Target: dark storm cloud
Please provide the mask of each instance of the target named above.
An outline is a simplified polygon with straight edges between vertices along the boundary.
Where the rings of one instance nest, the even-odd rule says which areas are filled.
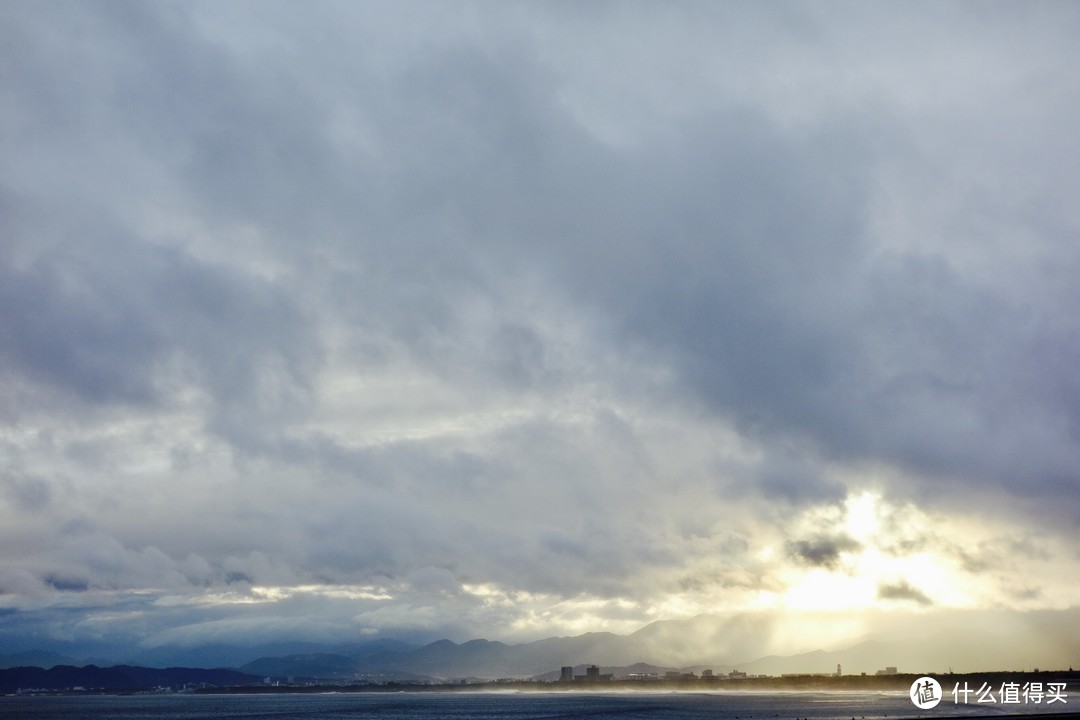
[[[731,123],[719,116],[707,133],[690,130],[670,151],[671,161],[645,162],[629,176],[655,178],[655,188],[678,187],[681,193],[665,199],[666,213],[642,217],[631,206],[603,209],[598,216],[631,217],[635,229],[603,258],[569,254],[581,269],[583,293],[619,319],[625,342],[647,342],[675,363],[687,391],[758,436],[812,439],[827,456],[858,459],[881,458],[925,474],[1054,494],[1062,483],[1072,485],[1067,468],[1077,458],[1077,445],[1059,425],[1071,421],[1058,402],[1034,399],[1029,388],[1033,382],[1056,384],[1064,397],[1073,394],[1067,373],[1044,370],[1045,360],[1035,358],[1031,311],[1026,300],[1015,300],[966,280],[944,259],[884,258],[871,247],[864,222],[868,170],[876,162],[866,143],[843,143],[829,137],[794,141],[750,123]],[[1049,356],[1072,352],[1059,335]],[[1047,427],[1045,434],[1032,434],[1031,427]],[[580,237],[578,247],[596,248]],[[1036,459],[1027,450],[1041,448]]]
[[[779,447],[776,453],[755,468],[755,475],[750,478],[739,477],[735,482],[745,482],[749,479],[769,500],[783,500],[799,507],[816,502],[835,502],[841,499],[845,493],[845,488],[839,483],[828,478],[814,459],[799,458],[795,452],[783,452]]]
[[[911,585],[905,581],[893,584],[883,584],[878,587],[878,597],[887,600],[894,600],[909,601],[921,605],[932,605],[933,601],[924,593]]]
[[[3,351],[8,366],[49,386],[61,386],[73,395],[90,403],[114,401],[148,402],[153,394],[150,360],[154,354],[154,340],[147,328],[117,309],[104,308],[91,297],[78,297],[78,291],[64,293],[62,280],[52,271],[20,273],[5,268],[1,301],[6,329]]]
[[[820,535],[808,539],[787,541],[785,548],[790,558],[807,565],[835,569],[840,565],[842,554],[852,552],[861,548],[861,544],[853,539],[843,535],[830,536],[826,535]]]
[[[394,146],[415,148],[408,158],[410,184],[418,183],[443,227],[431,229],[440,259],[448,246],[466,257],[482,246],[493,258],[508,249],[539,266],[583,303],[613,320],[617,340],[629,349],[644,343],[677,368],[686,392],[761,437],[795,436],[815,442],[826,455],[846,459],[883,459],[928,475],[1014,487],[1018,483],[1036,495],[1070,481],[1067,469],[1077,456],[1075,443],[1059,431],[1032,436],[1028,427],[1056,426],[1071,413],[1048,390],[1032,396],[1031,383],[1050,383],[1067,392],[1068,374],[1044,371],[1033,345],[1048,342],[1024,297],[1013,297],[965,277],[962,269],[941,256],[880,252],[866,222],[875,169],[915,140],[866,111],[838,111],[816,127],[793,134],[753,107],[731,103],[658,131],[651,145],[616,153],[552,110],[551,83],[527,62],[466,52],[417,66],[404,104],[413,122],[384,130]],[[1071,353],[1056,331],[1047,359]],[[1033,462],[1025,450],[1025,439],[1043,450]]]
[[[145,245],[90,229],[65,255],[43,259],[25,272],[6,267],[0,288],[0,313],[7,329],[0,347],[9,367],[47,392],[56,392],[90,405],[120,403],[143,405],[161,403],[183,380],[195,380],[212,391],[226,427],[236,405],[256,402],[260,382],[275,383],[268,365],[277,357],[286,383],[302,388],[312,359],[319,350],[293,304],[269,283],[205,265],[177,252]]]

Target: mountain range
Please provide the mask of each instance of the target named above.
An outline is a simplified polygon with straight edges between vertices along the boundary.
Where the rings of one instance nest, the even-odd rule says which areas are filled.
[[[888,617],[875,625],[893,631],[866,636],[832,650],[813,649],[792,653],[766,653],[785,631],[764,615],[702,615],[690,619],[654,622],[629,635],[600,632],[514,644],[478,639],[457,643],[445,639],[423,645],[385,639],[349,644],[285,643],[244,648],[222,645],[180,649],[158,648],[128,662],[149,666],[186,665],[194,667],[231,667],[253,676],[282,678],[427,680],[464,678],[543,677],[564,666],[588,663],[619,669],[643,662],[660,669],[699,670],[708,667],[718,674],[738,670],[751,674],[834,673],[839,664],[845,674],[872,673],[889,665],[903,672],[936,673],[1006,670],[1057,669],[1080,665],[1080,612],[1073,610],[1025,614],[1023,624],[1002,613],[958,613],[932,622]],[[0,666],[77,664],[71,658],[44,652],[0,655]]]

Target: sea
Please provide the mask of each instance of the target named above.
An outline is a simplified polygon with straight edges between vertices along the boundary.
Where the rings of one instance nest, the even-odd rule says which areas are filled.
[[[125,695],[0,696],[0,720],[197,720],[218,718],[256,720],[329,720],[367,718],[383,720],[511,720],[571,718],[594,720],[636,718],[664,720],[874,720],[885,719],[995,716],[1002,719],[1010,714],[1047,715],[1046,706],[1010,706],[1007,713],[995,706],[942,704],[937,710],[918,710],[903,692],[786,692],[764,693],[726,692],[514,692],[406,692],[200,695],[196,694]],[[1070,711],[1074,708],[1060,707],[1059,711]]]

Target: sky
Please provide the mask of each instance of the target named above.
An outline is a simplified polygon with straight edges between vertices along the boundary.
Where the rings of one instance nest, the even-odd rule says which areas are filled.
[[[596,631],[628,633],[654,621],[749,613],[790,623],[822,612],[837,621],[768,640],[777,652],[836,646],[899,622],[989,610],[1017,617],[1080,607],[1080,203],[1080,7],[1072,3],[631,2],[8,2],[0,10],[0,652],[62,643],[152,648],[299,640],[526,640]]]

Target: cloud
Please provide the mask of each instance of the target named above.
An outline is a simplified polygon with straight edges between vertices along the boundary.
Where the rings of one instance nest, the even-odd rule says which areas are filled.
[[[857,550],[862,546],[857,541],[843,535],[833,536],[820,535],[809,539],[788,541],[785,546],[788,554],[794,560],[809,565],[835,569],[839,566],[844,553]]]
[[[23,511],[30,512],[40,511],[49,505],[52,495],[51,485],[46,479],[30,476],[32,477],[19,476],[12,474],[0,478],[0,486],[4,491],[4,495],[12,505]]]
[[[1076,105],[1072,8],[918,11],[810,6],[486,7],[318,5],[48,6],[14,1],[0,8],[0,152],[0,566],[15,620],[58,635],[117,633],[125,620],[163,645],[222,632],[321,636],[342,630],[520,636],[723,609],[761,609],[817,582],[849,581],[863,604],[933,598],[935,605],[1070,606],[1076,592],[1039,576],[1076,539],[1077,335],[1075,164],[1067,162]],[[323,587],[387,587],[392,599],[336,598],[311,591],[248,603],[155,604],[154,600]],[[927,564],[938,573],[913,590],[905,564]],[[1021,572],[1020,598],[994,573]],[[299,597],[329,613],[321,626]]]
[[[164,646],[190,648],[211,644],[225,643],[244,646],[301,639],[319,642],[340,642],[348,629],[330,619],[285,615],[279,616],[234,618],[204,621],[190,625],[175,626],[147,636],[140,644],[146,648],[155,648]]]
[[[3,573],[0,577],[0,600],[4,608],[14,607],[19,608],[32,609],[38,602],[49,597],[51,593],[47,583],[30,571],[14,568],[4,568]]]
[[[878,597],[887,600],[909,601],[918,605],[932,605],[933,601],[925,593],[909,584],[906,580],[891,584],[883,584],[878,587]]]

